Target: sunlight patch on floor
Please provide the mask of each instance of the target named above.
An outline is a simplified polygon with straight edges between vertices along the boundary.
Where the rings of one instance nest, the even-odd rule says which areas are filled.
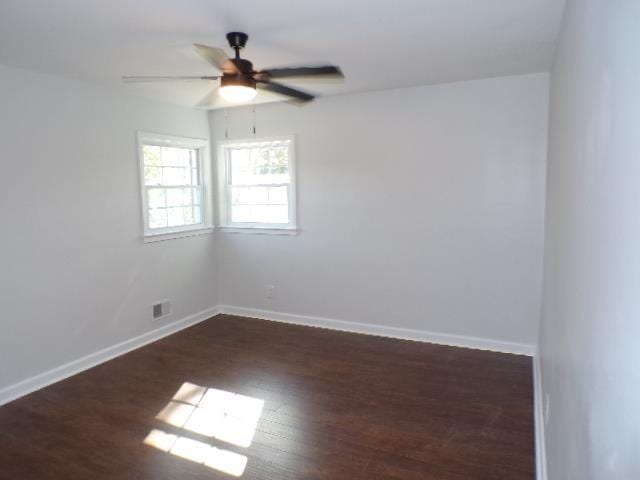
[[[263,400],[223,390],[204,387],[186,382],[181,386],[172,399],[157,415],[156,419],[184,431],[184,435],[177,435],[154,428],[145,439],[144,443],[160,450],[204,465],[238,477],[242,475],[247,463],[247,457],[231,451],[218,448],[190,437],[189,432],[219,440],[238,447],[246,448],[251,445],[264,404]]]
[[[190,383],[184,383],[173,398],[157,416],[157,419],[173,426],[226,442],[237,446],[246,448],[250,446],[264,405],[263,400],[217,389],[201,387]]]

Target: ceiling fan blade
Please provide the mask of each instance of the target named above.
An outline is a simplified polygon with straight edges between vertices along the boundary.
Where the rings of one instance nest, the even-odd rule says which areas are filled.
[[[324,66],[306,67],[294,67],[284,68],[266,69],[255,73],[259,76],[263,75],[269,78],[309,77],[320,77],[343,78],[345,77],[339,67],[329,65]]]
[[[123,76],[122,78],[123,82],[128,83],[157,82],[158,81],[164,82],[171,81],[198,80],[216,80],[220,78],[219,76]]]
[[[200,44],[194,44],[194,47],[197,53],[214,66],[224,73],[229,73],[234,74],[239,72],[237,68],[222,49],[212,47]]]
[[[256,79],[256,86],[261,89],[287,96],[297,103],[304,103],[313,100],[315,96],[305,92],[285,86],[279,83],[273,82],[266,80]]]
[[[218,89],[217,87],[210,91],[207,95],[202,98],[195,106],[199,108],[214,108],[220,104],[220,99]]]

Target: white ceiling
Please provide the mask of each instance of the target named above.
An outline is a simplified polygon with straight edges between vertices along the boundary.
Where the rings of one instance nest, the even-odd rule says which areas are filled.
[[[156,85],[121,85],[120,75],[210,75],[216,73],[190,47],[195,42],[227,48],[225,32],[237,30],[248,32],[250,40],[242,55],[253,61],[256,68],[329,62],[341,66],[346,76],[342,84],[288,83],[324,95],[376,90],[545,71],[550,67],[565,0],[194,0],[0,0],[0,63],[110,85],[149,97],[184,105],[194,105],[212,89],[205,81]]]

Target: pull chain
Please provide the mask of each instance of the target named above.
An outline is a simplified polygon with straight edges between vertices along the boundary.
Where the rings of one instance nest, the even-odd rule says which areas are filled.
[[[256,134],[256,124],[255,107],[255,103],[252,103],[252,115],[253,131],[253,135],[255,138]]]
[[[224,108],[224,112],[225,128],[225,139],[228,140],[228,109],[226,108]]]

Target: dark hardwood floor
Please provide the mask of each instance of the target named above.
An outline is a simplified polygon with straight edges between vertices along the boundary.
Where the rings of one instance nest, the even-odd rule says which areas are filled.
[[[435,480],[532,480],[534,476],[532,374],[531,358],[362,335],[221,315],[32,394],[0,408],[0,478],[14,480],[37,479],[223,479],[268,480],[315,479],[338,480],[412,479]]]

